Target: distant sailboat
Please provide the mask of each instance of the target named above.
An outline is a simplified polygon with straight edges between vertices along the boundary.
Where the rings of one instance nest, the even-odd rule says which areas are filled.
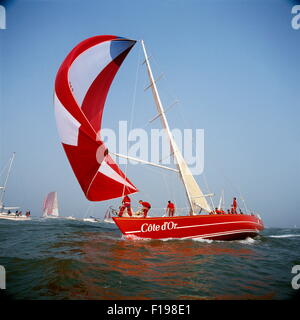
[[[101,222],[101,220],[95,217],[91,216],[88,218],[83,218],[83,221],[86,222],[94,222],[92,223],[97,222]]]
[[[5,180],[4,185],[0,187],[0,193],[1,191],[0,200],[0,219],[4,219],[18,221],[27,221],[32,219],[28,216],[28,217],[25,215],[21,215],[22,213],[18,211],[20,207],[8,207],[4,206],[4,197],[7,185],[13,162],[15,157],[15,153],[14,152],[9,162],[9,165],[7,173]],[[16,212],[12,213],[11,210],[16,210]]]
[[[59,217],[58,203],[57,196],[57,192],[49,192],[44,201],[43,210],[43,218],[55,218]]]
[[[176,172],[185,189],[185,193],[189,206],[184,216],[168,217],[111,217],[125,237],[130,238],[134,237],[155,239],[174,238],[186,239],[195,238],[226,240],[243,239],[256,236],[264,228],[263,223],[259,216],[244,214],[217,214],[210,206],[207,200],[213,194],[204,194],[192,174],[171,132],[152,72],[143,40],[141,43],[144,56],[151,89],[157,111],[171,148],[171,153],[176,162],[177,169],[123,155],[110,153],[101,137],[102,116],[108,91],[115,76],[124,60],[137,41],[109,35],[88,38],[77,45],[67,56],[58,71],[55,82],[54,102],[56,121],[62,144],[75,175],[87,199],[91,201],[102,201],[122,197],[139,191],[114,161],[110,155],[130,159],[145,164]]]

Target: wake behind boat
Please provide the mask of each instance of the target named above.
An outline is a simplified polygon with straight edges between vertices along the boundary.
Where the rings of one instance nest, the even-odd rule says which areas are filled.
[[[111,217],[127,239],[133,237],[156,239],[174,238],[179,239],[199,238],[225,240],[244,239],[248,237],[254,237],[264,228],[263,223],[259,216],[244,214],[219,214],[211,208],[207,200],[213,194],[204,194],[192,174],[171,132],[152,72],[143,40],[141,43],[150,84],[147,88],[151,88],[158,115],[154,118],[160,119],[170,145],[170,155],[175,159],[176,169],[124,155],[109,152],[101,138],[101,122],[105,103],[108,92],[115,75],[129,52],[138,41],[114,36],[96,36],[80,42],[70,53],[63,62],[56,76],[54,101],[56,120],[62,144],[72,168],[87,199],[91,201],[102,201],[122,197],[139,191],[118,166],[111,156],[122,157],[159,168],[176,172],[185,189],[185,193],[189,207],[186,211],[184,216],[172,217],[148,217],[144,215],[135,218],[133,214],[128,217]]]

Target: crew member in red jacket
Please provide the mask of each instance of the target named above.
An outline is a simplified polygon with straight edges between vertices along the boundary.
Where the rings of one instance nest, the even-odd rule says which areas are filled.
[[[173,217],[175,212],[175,207],[174,203],[173,203],[170,201],[168,201],[168,206],[167,204],[166,212],[168,215],[168,217]]]
[[[237,214],[237,201],[235,196],[233,199],[232,209],[233,207],[233,213],[236,214]]]
[[[142,209],[144,216],[145,219],[147,216],[147,214],[151,207],[150,203],[142,201],[143,200],[139,200],[139,202],[143,207]]]
[[[125,195],[122,201],[122,205],[119,212],[119,217],[122,217],[123,213],[126,207],[127,211],[127,212],[130,217],[132,216],[131,201],[131,200],[127,194],[126,197]]]

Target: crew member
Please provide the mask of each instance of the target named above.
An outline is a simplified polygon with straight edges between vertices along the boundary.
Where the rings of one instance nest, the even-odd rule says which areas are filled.
[[[166,212],[168,215],[168,217],[173,217],[175,212],[175,207],[174,203],[173,203],[170,201],[168,201],[168,206],[167,204]]]
[[[147,216],[147,214],[151,207],[150,203],[142,201],[143,200],[139,200],[139,202],[142,206],[142,209],[144,217],[145,219]]]
[[[235,196],[233,199],[232,209],[233,207],[233,213],[236,214],[237,214],[237,201]]]
[[[131,200],[128,195],[125,195],[122,201],[122,207],[121,205],[120,210],[118,216],[121,217],[122,217],[123,213],[126,207],[128,215],[131,217],[132,217],[131,202]]]

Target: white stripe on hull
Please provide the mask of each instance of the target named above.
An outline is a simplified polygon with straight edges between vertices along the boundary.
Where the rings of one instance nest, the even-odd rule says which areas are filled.
[[[260,232],[256,229],[246,229],[242,230],[233,230],[228,232],[224,232],[207,234],[202,234],[193,236],[185,237],[180,237],[180,239],[189,239],[198,238],[205,239],[227,235],[239,234],[248,233],[253,233],[257,234]],[[173,237],[169,237],[170,239]],[[177,238],[172,238],[175,239]],[[147,238],[146,236],[145,238]]]
[[[261,225],[255,222],[249,221],[230,221],[232,222],[228,222],[212,223],[208,224],[194,225],[186,226],[176,227],[176,229],[187,228],[199,227],[206,226],[216,225],[227,224],[237,223],[241,223],[245,222],[246,223],[250,223],[259,226]],[[124,233],[126,234],[139,233],[143,231],[139,230],[136,230],[138,231],[130,231]]]
[[[213,233],[209,234],[199,235],[187,237],[183,237],[182,239],[199,238],[203,238],[203,239],[212,237],[216,237],[226,235],[236,234],[241,233],[254,233],[258,234],[260,232],[256,229],[244,229],[242,230],[234,230],[226,232]]]

